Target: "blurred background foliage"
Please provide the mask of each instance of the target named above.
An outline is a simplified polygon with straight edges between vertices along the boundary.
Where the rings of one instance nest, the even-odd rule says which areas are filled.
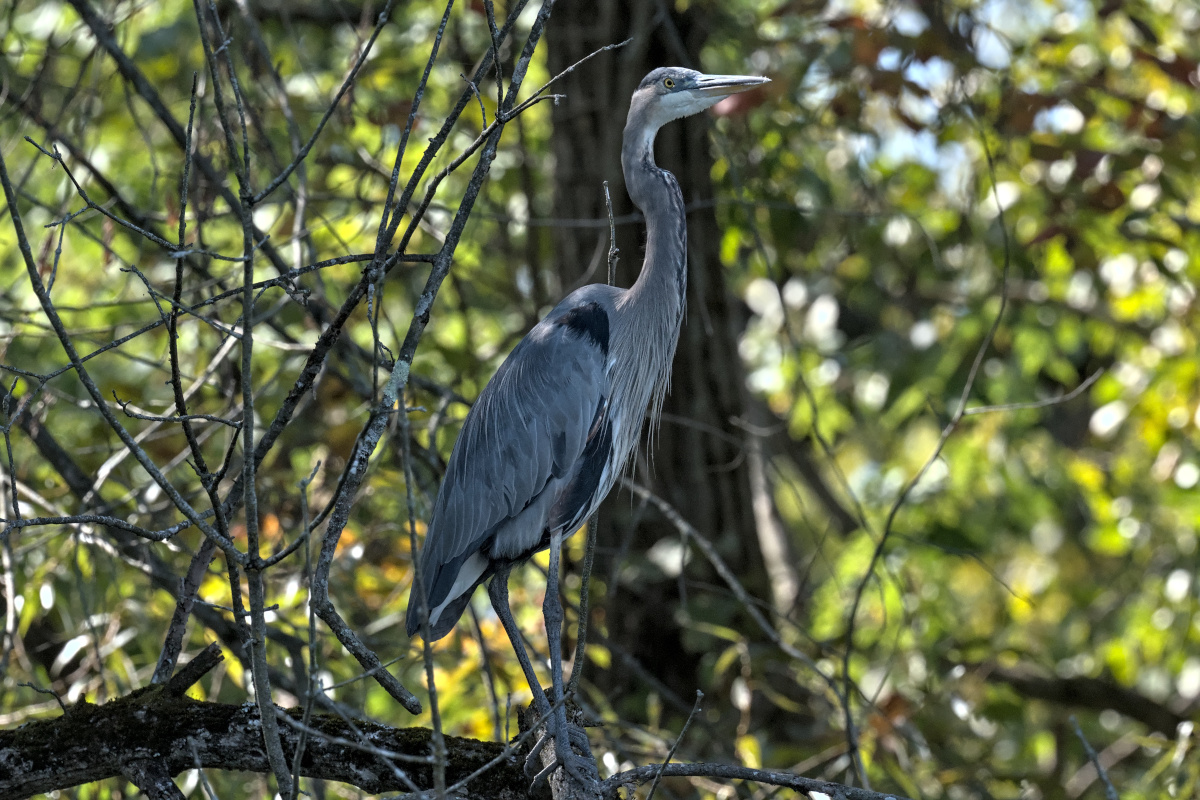
[[[685,62],[709,72],[766,73],[774,82],[663,133],[659,162],[678,172],[691,211],[693,295],[662,439],[633,474],[714,546],[771,621],[769,635],[660,504],[617,491],[602,510],[590,647],[581,700],[604,727],[592,731],[603,774],[666,756],[700,688],[706,700],[676,757],[782,768],[854,782],[845,710],[872,786],[916,797],[1077,797],[1102,791],[1068,719],[1076,716],[1124,798],[1195,796],[1200,772],[1192,725],[1200,710],[1200,453],[1195,280],[1200,276],[1200,8],[1187,0],[994,0],[939,2],[689,0],[600,4],[561,0],[527,84],[535,87],[594,47],[636,35],[633,45],[579,68],[556,105],[539,104],[509,126],[414,363],[410,395],[418,537],[466,407],[521,335],[579,280],[602,281],[608,238],[599,179],[612,182],[625,286],[640,263],[639,228],[614,165],[629,92],[649,66]],[[146,413],[172,414],[164,332],[146,285],[169,294],[176,264],[163,249],[91,212],[45,229],[83,205],[63,171],[21,138],[58,147],[95,202],[171,240],[178,223],[181,148],[66,3],[15,1],[2,13],[0,146],[20,187],[39,265],[82,352],[137,334],[88,362],[103,391]],[[0,717],[7,728],[58,710],[25,682],[98,703],[149,682],[175,601],[170,593],[199,539],[190,529],[163,546],[112,541],[103,529],[30,527],[5,538],[5,658]],[[372,249],[396,146],[444,6],[413,1],[394,8],[363,70],[298,175],[254,212],[280,260],[259,259],[262,276]],[[380,3],[218,3],[249,110],[254,182],[261,189],[316,126],[380,11]],[[303,528],[298,483],[316,467],[308,507],[325,508],[369,410],[381,367],[403,338],[428,266],[401,264],[375,299],[380,358],[365,303],[259,476],[264,544],[279,549]],[[268,422],[316,338],[362,271],[352,262],[317,270],[260,296],[254,375],[243,375],[226,331],[240,318],[236,297],[180,321],[180,347],[195,412],[237,418],[241,381],[252,380]],[[155,529],[179,520],[66,371],[48,383],[31,411],[93,485],[85,500],[15,425],[4,515],[12,518],[10,482],[27,517],[100,510]],[[402,632],[411,568],[399,430],[381,444],[342,542],[329,588],[340,610],[408,687],[424,686],[420,652]],[[502,739],[516,731],[508,708],[529,698],[502,631],[481,595],[457,631],[434,648],[444,726],[458,735]],[[186,120],[193,72],[201,74],[196,151],[226,164],[193,10],[188,3],[116,2],[100,12],[177,120]],[[22,399],[32,386],[16,369],[45,374],[68,364],[31,291],[8,222],[0,226],[0,340],[6,392]],[[273,665],[281,704],[303,691],[309,617],[301,555],[268,572]],[[413,135],[424,146],[490,42],[483,2],[455,6]],[[316,645],[328,698],[398,726],[431,722],[407,717],[320,626]],[[212,181],[193,172],[188,243],[212,252],[238,253],[242,231]],[[154,459],[198,503],[203,497],[177,426],[126,419]],[[204,619],[229,618],[229,579],[219,558],[200,588],[207,616],[194,621],[185,653],[221,637]],[[444,182],[408,253],[435,251],[467,179],[457,171]],[[513,578],[518,621],[540,650],[544,557]],[[241,264],[201,257],[184,294],[195,303],[239,286]],[[447,165],[495,115],[494,83],[461,118],[433,169]],[[206,698],[243,702],[247,678],[234,654],[198,691]],[[759,788],[674,779],[659,790],[674,797],[766,797]],[[265,796],[264,778],[208,774],[220,796]],[[220,464],[234,430],[212,423],[200,427],[209,462]],[[583,535],[570,540],[568,596],[577,599]],[[125,797],[133,788],[117,780],[69,793],[79,797]],[[412,146],[400,171],[404,181],[423,151]]]

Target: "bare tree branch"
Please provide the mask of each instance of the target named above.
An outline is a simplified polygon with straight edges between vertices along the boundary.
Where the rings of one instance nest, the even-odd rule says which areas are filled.
[[[1111,680],[1084,676],[1065,678],[1051,675],[1028,664],[1011,667],[990,663],[980,666],[980,674],[988,681],[1006,684],[1023,697],[1049,702],[1067,708],[1077,708],[1095,711],[1110,709],[1141,723],[1151,730],[1160,732],[1170,737],[1175,736],[1179,725],[1187,721],[1189,716],[1177,712],[1137,691],[1120,685]]]
[[[270,773],[256,706],[209,703],[171,695],[164,686],[154,686],[99,706],[82,703],[55,719],[30,723],[17,729],[0,731],[0,799],[13,800],[121,775],[136,763],[150,781],[196,768]],[[310,718],[305,728],[319,735],[309,735],[297,773],[306,777],[348,783],[370,793],[432,788],[429,760],[430,731],[418,728],[393,728],[364,721],[349,722],[338,716],[317,714]],[[524,799],[527,782],[516,759],[493,761],[507,750],[505,745],[447,736],[449,782],[457,782],[486,765],[492,765],[484,777],[477,776],[468,787],[474,798],[503,800]],[[279,733],[286,753],[294,753],[302,730],[293,725],[282,725]],[[300,710],[276,712],[298,721],[304,716]],[[346,742],[370,742],[371,748],[347,748]]]
[[[648,765],[621,772],[603,782],[604,798],[615,798],[619,787],[639,785],[655,779],[660,773],[662,777],[701,777],[747,781],[789,788],[806,793],[819,792],[830,798],[844,798],[848,800],[907,800],[902,796],[890,793],[883,793],[805,777],[786,772],[756,769],[732,765],[700,763],[676,763],[665,765]]]

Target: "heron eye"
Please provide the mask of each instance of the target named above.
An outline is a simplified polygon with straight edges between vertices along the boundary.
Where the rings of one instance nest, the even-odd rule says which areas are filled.
[[[673,89],[675,86],[675,81],[670,78],[665,78],[663,84],[667,89]]]

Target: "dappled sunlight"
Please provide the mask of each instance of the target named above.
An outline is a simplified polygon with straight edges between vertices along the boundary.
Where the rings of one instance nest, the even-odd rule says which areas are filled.
[[[440,728],[494,757],[533,697],[483,586],[449,635],[429,644],[405,631],[415,572],[452,449],[477,398],[524,334],[573,287],[605,281],[611,221],[615,283],[628,287],[642,263],[646,231],[621,182],[620,141],[631,86],[658,60],[771,79],[662,134],[655,156],[677,176],[687,209],[687,309],[663,422],[600,510],[584,660],[574,664],[588,531],[568,533],[563,546],[564,662],[582,673],[576,696],[600,774],[697,761],[833,780],[861,797],[1074,799],[1112,790],[1133,800],[1194,795],[1200,764],[1193,723],[1200,703],[1200,319],[1195,312],[1200,269],[1200,10],[1188,0],[1093,4],[1074,0],[731,2],[618,3],[594,20],[588,3],[557,3],[543,40],[521,60],[544,4],[528,3],[496,43],[513,3],[454,3],[427,74],[445,3],[335,4],[112,3],[17,2],[8,16],[0,146],[13,199],[0,202],[0,695],[0,736],[132,698],[148,714],[187,697],[250,716],[221,735],[263,734],[255,678],[282,707],[319,715],[305,746],[328,765],[330,742],[387,762],[382,730],[434,726],[428,673],[436,684]],[[543,608],[549,555],[544,551],[511,571],[510,600],[540,683],[551,683]],[[174,780],[187,796],[271,797],[291,776],[265,761],[226,772],[184,759]],[[299,781],[300,789],[345,798],[413,790],[396,775],[430,781],[427,738],[381,784]],[[766,798],[771,789],[725,775],[663,777],[655,797]],[[516,117],[497,95],[523,74],[518,103],[578,57],[631,35],[635,43],[582,64]],[[124,765],[71,794],[114,799],[134,792]],[[168,703],[163,686],[195,660],[207,670]],[[516,446],[507,420],[490,444]],[[355,732],[342,714],[381,725]]]

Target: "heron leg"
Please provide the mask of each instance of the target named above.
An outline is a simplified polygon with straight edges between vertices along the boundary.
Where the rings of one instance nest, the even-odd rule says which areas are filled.
[[[559,590],[560,562],[563,533],[559,531],[551,534],[547,585],[543,608],[551,665],[553,715],[553,732],[557,759],[571,776],[583,786],[588,786],[598,778],[595,767],[585,735],[580,736],[583,751],[586,757],[577,754],[571,746],[571,731],[566,715],[561,644],[561,634],[564,616]],[[535,780],[535,786],[553,771],[553,766],[544,770]]]
[[[549,720],[551,706],[534,671],[531,661],[525,648],[522,636],[513,619],[508,594],[508,580],[510,568],[506,567],[494,574],[488,588],[489,596],[494,610],[501,621],[515,652],[533,696],[538,715],[543,720]],[[543,736],[535,744],[526,759],[524,770],[528,777],[533,778],[535,786],[549,775],[537,772],[538,759],[549,738]]]
[[[490,582],[488,591],[493,608],[502,622],[531,690],[539,716],[545,722],[546,732],[533,747],[525,765],[526,774],[533,777],[533,788],[547,779],[560,762],[570,775],[585,786],[590,784],[586,776],[596,771],[594,760],[578,756],[570,746],[570,741],[574,740],[581,751],[591,756],[583,729],[572,731],[566,720],[565,707],[559,702],[553,714],[551,704],[537,678],[520,632],[512,615],[508,594],[509,567],[497,570]],[[555,698],[557,703],[563,692],[560,636],[563,612],[558,599],[558,564],[562,538],[559,533],[556,547],[552,536],[550,580],[547,587],[547,599],[544,604],[550,646]],[[555,743],[556,763],[536,773],[540,754],[551,737]],[[596,774],[592,780],[599,780]]]
[[[509,638],[532,693],[540,716],[545,717],[549,714],[550,704],[537,678],[523,641],[522,636],[513,618],[509,602],[508,583],[510,567],[505,567],[496,571],[489,584],[488,591],[491,603]]]

